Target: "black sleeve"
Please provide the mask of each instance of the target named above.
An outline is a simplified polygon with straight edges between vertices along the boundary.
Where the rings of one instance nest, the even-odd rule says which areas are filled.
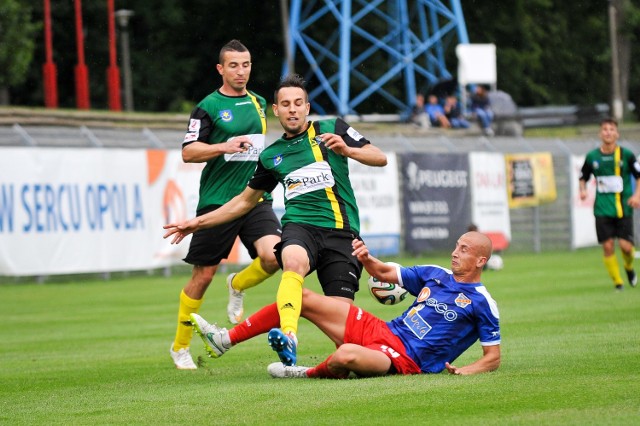
[[[585,161],[583,165],[581,170],[581,174],[579,180],[582,180],[586,182],[590,179],[593,170],[592,168],[592,164],[588,162],[588,159],[585,159]]]
[[[640,177],[640,165],[635,155],[630,150],[630,155],[627,157],[629,158],[628,163],[629,168],[631,173],[634,177],[635,179],[639,179]]]
[[[187,145],[196,141],[207,143],[209,143],[209,139],[213,128],[213,121],[208,113],[204,110],[196,106],[192,112],[189,121],[188,128],[182,144],[183,149]]]
[[[256,190],[260,190],[265,192],[270,193],[274,190],[278,183],[278,182],[270,171],[265,168],[259,160],[255,171],[253,176],[248,183],[249,187]]]
[[[347,145],[351,147],[361,147],[367,144],[372,143],[342,119],[337,117],[335,124],[335,133],[341,136]]]

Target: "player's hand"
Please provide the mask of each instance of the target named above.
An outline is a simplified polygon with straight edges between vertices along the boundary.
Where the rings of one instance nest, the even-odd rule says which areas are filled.
[[[246,152],[249,148],[253,146],[250,138],[245,135],[240,136],[236,136],[229,139],[225,144],[224,151],[229,154]]]
[[[640,197],[638,197],[634,195],[633,195],[628,199],[627,204],[633,208],[637,208],[640,207]]]
[[[340,155],[348,157],[350,151],[350,147],[346,144],[341,136],[335,134],[329,133],[325,133],[318,136],[318,142],[323,143],[326,147],[328,149]]]
[[[454,366],[447,362],[445,363],[445,367],[450,374],[456,375],[460,375],[463,373],[458,368]]]
[[[185,237],[194,232],[198,229],[198,223],[197,219],[192,219],[178,224],[176,223],[171,223],[163,226],[163,229],[167,230],[167,231],[162,238],[166,239],[172,236],[171,244],[179,244]]]
[[[367,246],[365,245],[363,241],[358,239],[354,239],[352,242],[352,246],[354,250],[352,253],[352,255],[356,256],[360,262],[364,263],[363,262],[368,259],[369,255],[369,251]]]

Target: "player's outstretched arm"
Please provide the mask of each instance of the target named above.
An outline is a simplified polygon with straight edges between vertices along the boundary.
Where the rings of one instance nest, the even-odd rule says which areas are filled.
[[[469,375],[493,371],[499,367],[500,363],[500,345],[494,345],[492,346],[483,346],[483,356],[479,359],[471,364],[461,367],[456,367],[447,362],[445,365],[446,369],[450,374],[459,375]]]
[[[370,254],[368,249],[364,242],[358,239],[354,239],[352,242],[352,246],[354,250],[352,254],[357,257],[369,274],[382,282],[395,283],[399,282],[398,277],[397,268],[381,261]]]
[[[264,193],[262,190],[257,190],[247,187],[244,191],[219,208],[213,211],[181,223],[173,223],[162,226],[167,231],[163,237],[165,239],[173,235],[172,244],[178,244],[188,235],[198,230],[208,228],[229,222],[246,214],[259,202]]]

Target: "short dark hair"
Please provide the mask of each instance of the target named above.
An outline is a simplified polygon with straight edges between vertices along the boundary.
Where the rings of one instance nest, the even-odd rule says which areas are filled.
[[[280,89],[288,87],[300,88],[304,91],[306,100],[308,100],[308,94],[306,88],[306,83],[304,79],[300,75],[296,74],[289,74],[281,79],[279,83],[274,92],[274,104],[277,104],[278,100],[277,100]]]
[[[611,117],[607,117],[603,119],[602,119],[600,123],[600,127],[601,126],[605,124],[611,124],[616,126],[617,127],[618,127],[618,123],[617,120]]]
[[[249,52],[246,46],[242,44],[239,40],[233,39],[224,45],[221,49],[219,55],[219,64],[223,64],[224,60],[224,54],[229,51],[240,52]]]

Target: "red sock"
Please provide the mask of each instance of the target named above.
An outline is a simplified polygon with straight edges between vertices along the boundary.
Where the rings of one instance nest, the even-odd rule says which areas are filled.
[[[315,367],[311,368],[307,372],[307,376],[310,378],[323,378],[342,379],[347,378],[348,374],[341,376],[336,375],[331,372],[328,367],[328,362],[331,358],[330,355],[327,359]]]
[[[229,332],[230,341],[234,345],[261,334],[266,333],[272,329],[280,326],[280,319],[276,303],[272,304],[267,306],[250,316],[244,321],[232,328]]]

